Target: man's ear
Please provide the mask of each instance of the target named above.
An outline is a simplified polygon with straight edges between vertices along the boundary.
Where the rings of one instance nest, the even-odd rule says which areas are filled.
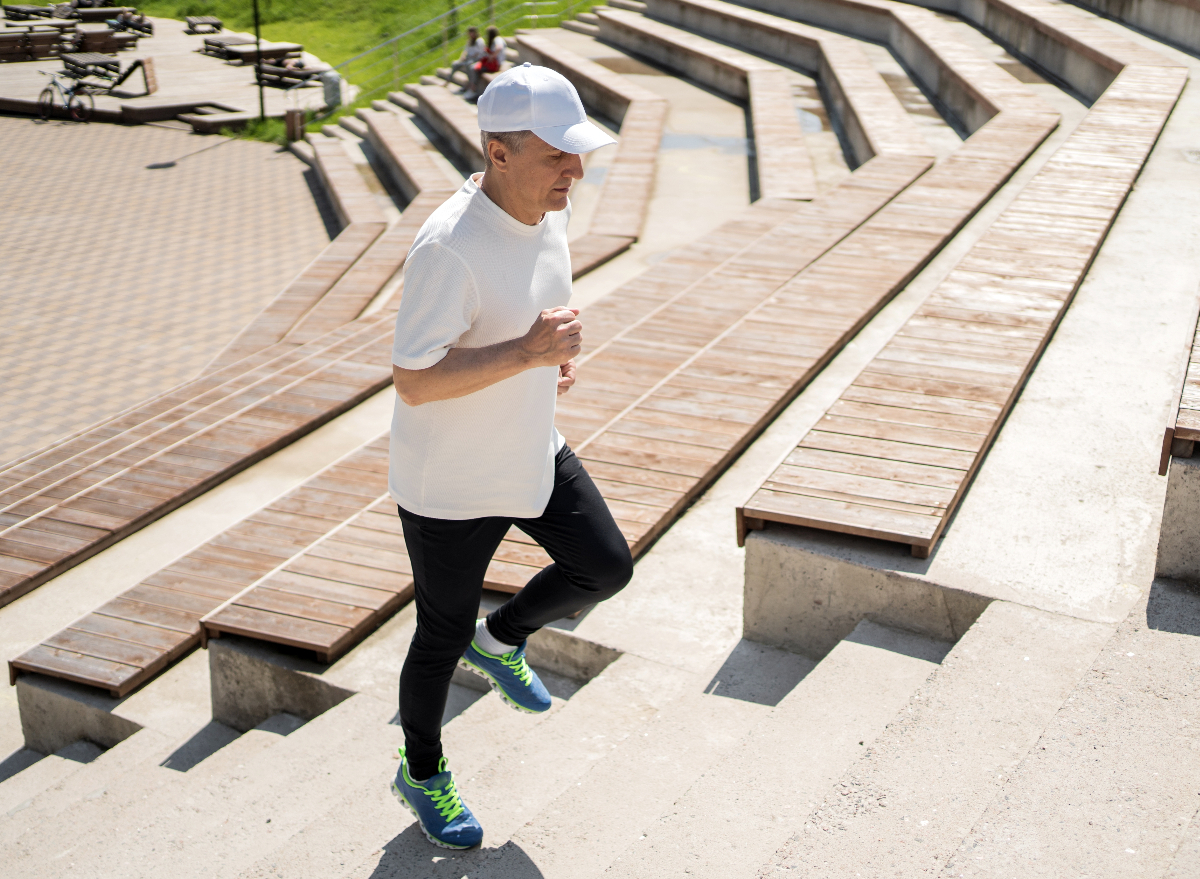
[[[490,140],[487,145],[488,153],[493,167],[502,172],[507,172],[508,151],[504,144],[497,140]]]

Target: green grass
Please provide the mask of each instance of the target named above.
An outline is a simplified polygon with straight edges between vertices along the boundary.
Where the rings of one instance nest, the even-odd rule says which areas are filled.
[[[284,120],[279,118],[253,119],[240,129],[222,129],[220,134],[226,137],[253,140],[277,144],[281,146],[287,146],[286,132]]]
[[[270,40],[300,42],[308,50],[330,64],[336,65],[396,35],[419,25],[450,9],[447,0],[355,0],[260,0],[263,37]],[[253,30],[253,8],[250,0],[149,0],[138,5],[141,12],[152,16],[182,19],[189,15],[217,15],[229,29],[249,32]]]
[[[537,0],[533,7],[516,0],[472,0],[469,8],[429,24],[459,4],[462,0],[259,0],[263,39],[302,44],[306,51],[335,67],[401,34],[406,36],[340,70],[348,80],[363,89],[361,100],[309,125],[311,131],[380,98],[457,57],[463,46],[466,27],[472,23],[484,28],[493,13],[502,33],[509,36],[517,27],[531,26],[531,20],[520,18],[523,13],[537,12],[544,27],[559,20],[548,16],[588,9],[594,0]],[[181,19],[191,15],[216,15],[229,30],[253,32],[253,0],[144,0],[138,10],[153,17]],[[230,135],[281,143],[282,122],[277,127],[253,125]]]

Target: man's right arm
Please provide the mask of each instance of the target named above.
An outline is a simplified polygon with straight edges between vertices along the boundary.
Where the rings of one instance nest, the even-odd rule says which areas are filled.
[[[581,326],[577,309],[558,307],[542,311],[527,333],[522,337],[479,348],[451,348],[435,365],[422,369],[406,369],[393,364],[393,382],[400,397],[406,405],[417,406],[425,403],[462,397],[514,376],[527,369],[548,366],[558,367],[577,356],[581,348]]]

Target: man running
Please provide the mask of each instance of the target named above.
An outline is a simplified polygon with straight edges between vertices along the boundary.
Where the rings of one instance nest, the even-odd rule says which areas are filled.
[[[524,659],[526,639],[541,627],[619,592],[633,575],[629,548],[592,480],[554,427],[555,398],[575,384],[575,358],[583,342],[578,311],[570,308],[571,274],[567,235],[572,181],[583,177],[581,154],[615,142],[589,122],[574,87],[559,73],[525,63],[493,79],[477,104],[486,171],[472,176],[423,226],[408,256],[393,353],[394,383],[398,393],[391,433],[389,488],[398,505],[415,584],[417,627],[400,677],[400,715],[405,741],[392,791],[416,816],[430,841],[447,848],[470,848],[482,842],[482,828],[460,797],[442,752],[440,729],[452,673],[458,663],[483,676],[511,707],[534,714],[550,708],[550,695]],[[501,540],[514,524],[543,547],[553,561],[485,620],[476,620],[485,572]]]

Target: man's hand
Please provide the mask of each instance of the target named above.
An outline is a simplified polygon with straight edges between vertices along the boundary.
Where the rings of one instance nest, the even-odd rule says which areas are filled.
[[[559,377],[557,383],[557,394],[561,395],[567,392],[576,381],[576,365],[574,360],[570,360],[559,366]]]
[[[560,306],[542,311],[529,330],[518,342],[519,348],[531,366],[552,366],[561,367],[581,352],[582,326],[578,318],[579,310]]]

